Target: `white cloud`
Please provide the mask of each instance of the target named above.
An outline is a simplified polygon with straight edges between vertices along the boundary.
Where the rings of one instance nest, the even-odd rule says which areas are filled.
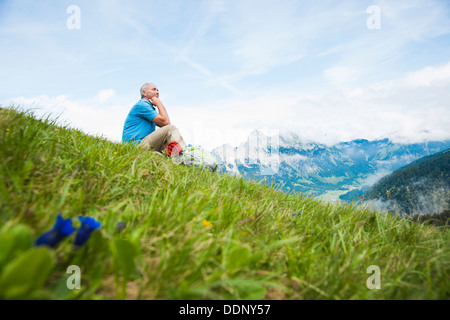
[[[396,141],[408,143],[429,140],[435,140],[450,139],[450,107],[448,103],[450,99],[449,63],[441,66],[428,67],[408,74],[402,78],[376,84],[369,86],[349,89],[343,88],[316,95],[304,95],[291,109],[293,120],[290,125],[297,128],[297,133],[310,136],[311,131],[316,139],[325,143],[333,143],[344,140],[349,140],[358,138],[375,139],[388,137]]]
[[[102,103],[105,102],[115,95],[115,91],[112,89],[105,89],[107,90],[102,90],[97,94],[96,99],[97,100]]]
[[[441,79],[442,81],[431,81],[429,86],[413,87],[406,85],[409,74],[404,77],[361,87],[345,87],[321,92],[316,94],[302,93],[274,96],[270,93],[266,93],[255,99],[229,99],[213,105],[196,106],[195,112],[191,106],[178,107],[171,112],[172,121],[181,127],[182,131],[199,144],[216,145],[227,142],[235,147],[244,141],[252,130],[264,128],[273,129],[287,129],[296,132],[302,140],[330,144],[362,138],[371,140],[389,138],[397,142],[411,143],[435,140],[450,139],[450,105],[450,84],[439,75],[446,74],[448,64],[432,67],[433,73],[429,75],[429,79]],[[192,130],[197,130],[196,135],[189,134]],[[420,70],[414,74],[421,74]]]
[[[445,65],[437,67],[427,67],[418,71],[412,72],[406,75],[404,79],[404,85],[413,87],[422,86],[441,86],[448,85],[450,81],[450,62]]]
[[[347,67],[333,67],[325,70],[324,71],[324,76],[332,82],[333,84],[340,85],[357,80],[358,78],[358,72],[356,69]]]

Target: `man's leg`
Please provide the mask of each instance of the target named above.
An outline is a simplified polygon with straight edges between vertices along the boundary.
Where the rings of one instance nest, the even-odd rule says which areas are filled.
[[[140,147],[146,150],[155,150],[163,152],[167,146],[171,142],[175,142],[179,143],[183,147],[187,146],[184,140],[176,126],[172,125],[168,125],[163,127],[156,130],[149,135],[144,138],[139,144]]]

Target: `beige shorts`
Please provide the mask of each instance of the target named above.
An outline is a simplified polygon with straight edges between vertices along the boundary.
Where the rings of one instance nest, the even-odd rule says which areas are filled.
[[[170,142],[176,142],[180,144],[184,148],[186,144],[177,127],[173,125],[168,125],[157,129],[153,132],[147,136],[140,142],[138,146],[146,150],[154,150],[164,152],[165,149]]]

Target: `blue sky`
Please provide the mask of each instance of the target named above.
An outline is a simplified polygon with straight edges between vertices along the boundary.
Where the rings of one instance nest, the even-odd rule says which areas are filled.
[[[225,143],[236,145],[255,129],[277,132],[294,131],[303,139],[330,144],[358,138],[375,139],[387,137],[399,142],[410,142],[450,139],[450,1],[437,0],[380,1],[344,0],[322,1],[178,0],[122,1],[114,0],[68,1],[0,0],[0,104],[4,106],[15,104],[27,108],[39,108],[35,113],[59,115],[61,120],[90,134],[102,135],[114,141],[120,141],[124,120],[131,106],[139,100],[139,87],[146,82],[156,83],[173,124],[177,125],[187,141],[210,148]],[[79,7],[79,29],[68,28],[75,12],[67,10],[72,5]],[[374,21],[374,11],[367,11],[371,5],[379,9],[379,25],[370,29],[367,22]]]

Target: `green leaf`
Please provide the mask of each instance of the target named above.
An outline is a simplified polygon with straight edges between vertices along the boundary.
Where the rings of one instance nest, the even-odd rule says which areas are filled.
[[[6,266],[0,278],[0,296],[5,299],[27,299],[32,296],[36,290],[41,289],[50,276],[55,264],[55,259],[49,249],[44,247],[39,248],[34,248],[27,251],[14,260]]]
[[[243,266],[248,262],[250,254],[250,250],[248,248],[244,247],[235,247],[230,253],[228,256],[227,267],[228,271],[233,271]]]
[[[239,299],[248,300],[260,300],[264,298],[267,292],[263,284],[257,281],[253,280],[249,280],[238,278],[233,279],[229,279],[224,281],[223,283],[232,287],[236,290],[240,297],[234,297]]]
[[[111,245],[111,249],[113,256],[115,264],[125,277],[129,277],[134,272],[135,268],[135,263],[134,259],[136,255],[136,249],[134,245],[130,241],[121,239],[116,239]]]
[[[240,288],[240,291],[241,299],[246,300],[260,300],[264,298],[267,292],[267,290],[261,285],[255,282],[244,283]]]
[[[3,228],[0,237],[1,250],[0,251],[0,270],[3,269],[3,266],[10,261],[23,252],[31,248],[33,244],[32,236],[32,232],[27,226],[19,224],[20,225],[13,226],[10,230],[8,224]]]

